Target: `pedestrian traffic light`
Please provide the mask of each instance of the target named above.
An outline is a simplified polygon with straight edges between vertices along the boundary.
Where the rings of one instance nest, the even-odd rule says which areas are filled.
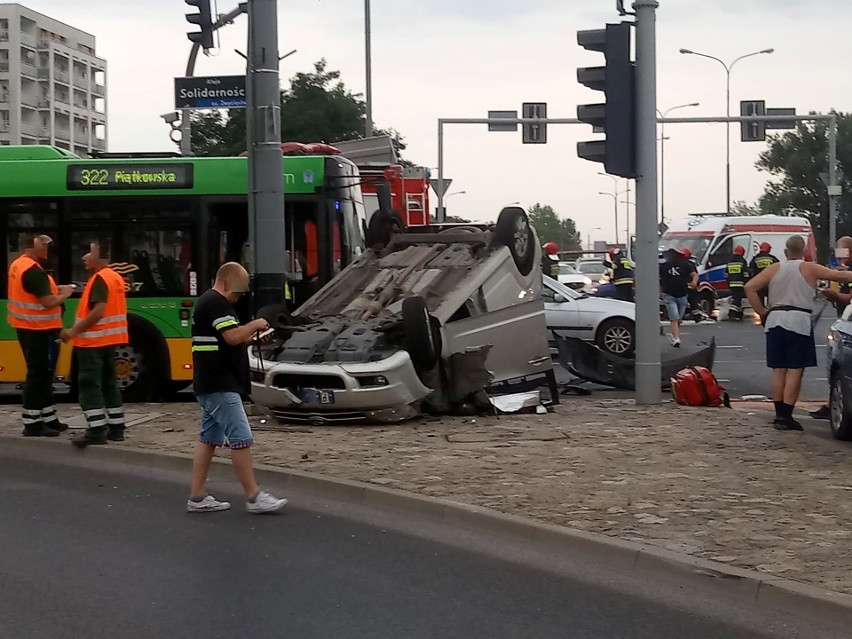
[[[211,0],[185,0],[186,3],[198,9],[199,13],[186,14],[186,19],[189,23],[197,25],[201,28],[199,32],[191,32],[187,34],[190,41],[199,45],[206,50],[214,48],[213,28],[214,22],[211,7]]]
[[[576,32],[578,44],[588,50],[604,53],[606,60],[605,67],[577,68],[577,78],[580,83],[591,89],[605,92],[605,102],[600,104],[577,105],[577,116],[580,121],[602,129],[606,140],[578,143],[578,154],[580,158],[604,164],[606,173],[627,178],[637,178],[636,161],[636,125],[635,68],[631,58],[631,23],[607,24],[605,29],[585,30]]]

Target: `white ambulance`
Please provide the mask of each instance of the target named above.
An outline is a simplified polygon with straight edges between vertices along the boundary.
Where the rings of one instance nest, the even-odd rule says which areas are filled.
[[[791,235],[801,235],[806,241],[806,261],[816,259],[816,248],[813,231],[808,219],[801,216],[730,216],[724,214],[694,215],[672,223],[660,240],[660,251],[672,248],[689,248],[698,267],[702,308],[708,313],[714,309],[716,296],[726,296],[728,292],[725,276],[726,266],[734,254],[734,247],[741,246],[745,249],[745,258],[748,263],[760,250],[760,245],[767,242],[771,247],[771,253],[780,260],[784,260],[784,245]]]

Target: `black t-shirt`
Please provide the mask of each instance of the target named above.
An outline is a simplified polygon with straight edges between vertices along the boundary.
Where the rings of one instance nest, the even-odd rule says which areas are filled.
[[[210,289],[201,296],[196,304],[192,325],[192,344],[194,375],[194,393],[200,395],[221,392],[235,392],[245,397],[250,394],[250,380],[247,345],[230,346],[223,338],[224,333],[240,326],[234,306],[217,291]]]
[[[666,262],[660,266],[660,279],[662,292],[676,298],[687,297],[689,290],[688,286],[691,280],[691,274],[697,272],[693,263],[689,259],[679,257],[671,261]]]

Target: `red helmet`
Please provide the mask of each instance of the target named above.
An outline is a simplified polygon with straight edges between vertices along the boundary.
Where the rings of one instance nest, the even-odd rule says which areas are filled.
[[[685,247],[681,247],[674,250],[678,253],[684,257],[689,258],[692,256],[691,250],[689,248]]]
[[[770,252],[772,249],[772,245],[767,242],[762,242],[759,247],[761,252]]]
[[[543,245],[543,248],[547,254],[552,255],[558,255],[559,250],[558,245],[554,242],[548,242]]]
[[[734,247],[733,252],[736,256],[737,255],[741,256],[745,254],[745,248],[742,246],[738,246]]]

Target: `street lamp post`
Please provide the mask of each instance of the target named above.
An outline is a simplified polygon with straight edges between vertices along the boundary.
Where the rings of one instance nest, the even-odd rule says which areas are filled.
[[[457,191],[449,194],[445,196],[444,201],[444,205],[445,211],[444,215],[446,216],[446,212],[447,204],[449,200],[449,198],[455,195],[461,195],[466,194],[466,190],[460,190],[462,191]]]
[[[598,172],[598,175],[607,177],[613,180],[613,193],[599,193],[612,196],[614,200],[614,211],[615,233],[615,244],[618,245],[618,202],[617,198],[618,194],[618,183],[619,185],[618,177],[607,174],[608,173]]]
[[[614,212],[615,234],[615,244],[618,245],[618,205],[617,207],[618,202],[617,195],[613,193],[605,192],[599,192],[598,195],[604,195],[613,198],[614,206]]]
[[[589,252],[593,249],[593,245],[592,232],[594,231],[598,231],[602,230],[602,227],[594,227],[590,229],[589,228],[588,237],[588,244],[587,244]]]
[[[728,64],[719,58],[706,54],[693,51],[688,49],[683,48],[679,50],[681,54],[700,56],[718,62],[724,67],[726,74],[726,116],[731,118],[730,89],[730,84],[731,72],[735,64],[743,59],[763,54],[773,54],[774,48],[765,49],[740,56]],[[730,122],[726,122],[726,129],[726,212],[731,213],[731,182],[730,159]]]
[[[665,133],[665,121],[661,125],[661,131],[660,140],[661,144],[660,163],[660,224],[664,224],[665,220],[665,155],[664,151],[666,138]],[[699,102],[692,103],[674,106],[662,112],[658,109],[657,113],[663,120],[671,112],[680,109],[699,106]]]
[[[365,6],[364,10],[365,20],[365,56],[366,78],[366,130],[365,137],[372,137],[373,133],[372,104],[372,80],[371,47],[371,5],[370,0],[365,0]]]

